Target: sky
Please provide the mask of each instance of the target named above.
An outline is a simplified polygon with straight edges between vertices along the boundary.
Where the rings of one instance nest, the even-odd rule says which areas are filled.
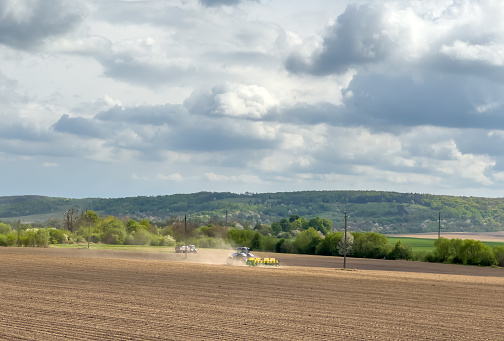
[[[73,198],[148,196],[207,191],[215,192],[254,193],[314,190],[374,190],[467,196],[504,197],[504,25],[504,2],[499,0],[402,0],[391,1],[295,0],[0,0],[0,195],[40,195]]]

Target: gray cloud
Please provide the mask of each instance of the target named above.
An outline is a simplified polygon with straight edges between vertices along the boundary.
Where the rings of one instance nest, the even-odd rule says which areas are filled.
[[[328,103],[310,104],[298,104],[280,113],[276,113],[275,119],[284,122],[293,122],[312,125],[323,123],[339,126],[361,126],[377,131],[401,131],[404,127],[431,126],[459,128],[504,129],[504,104],[499,95],[504,89],[504,85],[480,78],[469,78],[461,75],[443,76],[425,72],[421,79],[415,79],[408,75],[399,75],[361,72],[355,76],[345,91],[346,95],[341,106]]]
[[[115,122],[128,123],[159,125],[168,124],[174,124],[181,121],[183,119],[183,115],[187,113],[184,107],[180,105],[176,105],[166,104],[167,105],[151,106],[144,106],[124,108],[116,106],[104,112],[99,113],[94,117],[99,120]]]
[[[286,60],[286,67],[290,72],[297,73],[308,73],[316,75],[325,75],[345,72],[348,68],[358,66],[362,64],[379,62],[388,56],[393,47],[393,43],[387,35],[383,33],[384,23],[384,12],[370,5],[363,5],[358,7],[354,5],[349,5],[343,14],[338,17],[335,24],[331,27],[324,38],[322,50],[314,52],[309,62],[304,61],[302,57],[298,54],[293,54]]]
[[[378,74],[358,74],[352,81],[348,89],[354,95],[344,103],[351,123],[381,129],[397,126],[417,126],[428,125],[446,127],[469,128],[504,129],[503,103],[501,103],[499,93],[504,90],[503,85],[486,80],[470,78],[459,76],[445,77],[433,74],[425,74],[423,79],[417,81],[406,75],[398,76]]]
[[[61,35],[66,33],[71,30],[82,21],[86,13],[84,8],[79,1],[68,2],[63,0],[36,0],[32,1],[20,0],[14,1],[4,1],[0,2],[0,43],[19,49],[30,49],[42,44],[45,39]]]
[[[106,136],[106,135],[99,123],[92,120],[80,117],[70,117],[66,113],[53,125],[53,129],[58,132],[63,133],[73,134],[79,136],[93,138],[102,138]]]
[[[167,65],[145,62],[141,62],[133,56],[123,52],[121,55],[113,55],[112,58],[98,58],[104,69],[104,75],[118,80],[130,83],[143,85],[151,87],[156,87],[162,84],[167,84],[175,82],[181,85],[188,84],[195,78],[198,73],[195,67],[191,66],[187,67],[175,65]]]
[[[258,0],[199,0],[199,1],[203,6],[210,7],[215,7],[224,5],[227,6],[233,6],[246,1],[258,2]]]

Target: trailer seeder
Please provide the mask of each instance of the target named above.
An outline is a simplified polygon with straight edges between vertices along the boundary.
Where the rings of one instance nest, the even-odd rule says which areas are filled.
[[[275,258],[259,258],[250,253],[250,249],[247,247],[238,247],[236,252],[229,256],[227,260],[227,264],[232,265],[238,265],[259,266],[279,266],[279,261]]]

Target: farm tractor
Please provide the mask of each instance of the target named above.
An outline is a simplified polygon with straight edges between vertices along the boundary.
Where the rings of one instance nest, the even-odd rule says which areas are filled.
[[[279,266],[279,261],[274,258],[260,258],[256,257],[251,253],[249,247],[238,247],[236,252],[229,256],[227,260],[227,264],[232,265],[241,265],[258,266],[262,265],[271,266]]]

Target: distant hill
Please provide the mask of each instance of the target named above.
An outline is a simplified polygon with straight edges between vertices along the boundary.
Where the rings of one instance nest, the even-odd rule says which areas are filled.
[[[229,221],[235,220],[252,224],[261,223],[269,224],[295,214],[308,219],[315,216],[332,219],[335,229],[344,224],[344,212],[347,212],[349,229],[356,231],[376,231],[386,233],[413,233],[437,231],[440,212],[443,231],[495,231],[504,230],[504,198],[463,197],[408,193],[403,193],[376,191],[303,191],[297,192],[263,193],[248,193],[242,194],[215,192],[205,192],[159,196],[145,196],[109,199],[97,198],[75,199],[34,196],[10,196],[0,197],[0,219],[4,221],[14,221],[20,219],[28,222],[45,221],[51,218],[62,218],[65,211],[72,208],[82,210],[92,210],[101,215],[112,215],[118,217],[128,216],[139,219],[146,218],[152,221],[159,221],[172,217],[187,215],[204,223],[210,219],[223,221],[227,211]]]

